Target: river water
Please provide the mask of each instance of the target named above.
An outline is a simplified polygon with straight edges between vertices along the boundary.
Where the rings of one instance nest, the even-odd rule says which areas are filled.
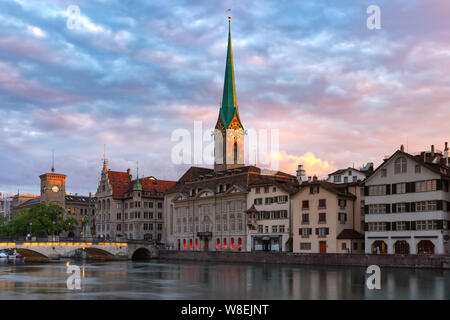
[[[155,260],[150,262],[139,262],[125,261],[103,262],[62,261],[57,263],[37,264],[0,262],[0,299],[121,299],[303,299],[450,299],[450,272],[438,270],[421,270],[386,268],[381,268],[381,290],[367,290],[365,283],[368,276],[365,268],[356,267],[302,266],[284,265],[195,262],[188,262]],[[81,290],[69,290],[67,286],[68,264],[80,266],[81,282]]]

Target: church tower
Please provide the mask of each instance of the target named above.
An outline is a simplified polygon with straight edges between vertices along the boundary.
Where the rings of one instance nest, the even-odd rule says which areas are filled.
[[[231,38],[231,16],[229,16],[229,23],[228,46],[225,72],[223,96],[218,118],[215,128],[214,145],[214,158],[215,156],[214,167],[215,172],[244,166],[244,128],[240,120],[236,98],[235,82]]]

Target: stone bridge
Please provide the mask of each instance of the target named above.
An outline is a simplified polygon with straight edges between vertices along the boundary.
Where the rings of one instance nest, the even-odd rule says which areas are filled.
[[[25,257],[26,260],[52,260],[62,258],[71,258],[82,257],[94,259],[109,260],[147,260],[159,257],[159,251],[155,245],[147,241],[132,240],[124,242],[92,242],[86,241],[78,242],[46,241],[42,242],[38,241],[6,242],[0,242],[0,250],[9,249],[16,250]]]

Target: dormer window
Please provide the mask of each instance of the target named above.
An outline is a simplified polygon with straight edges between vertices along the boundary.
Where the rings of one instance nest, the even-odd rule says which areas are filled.
[[[400,157],[395,160],[395,173],[406,173],[407,171],[407,162],[405,157]]]

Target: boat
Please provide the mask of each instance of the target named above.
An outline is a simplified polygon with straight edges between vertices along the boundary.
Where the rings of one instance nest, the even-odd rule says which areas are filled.
[[[18,253],[16,249],[12,250],[4,250],[0,251],[0,259],[7,259],[9,260],[22,259],[25,257],[19,253]]]

